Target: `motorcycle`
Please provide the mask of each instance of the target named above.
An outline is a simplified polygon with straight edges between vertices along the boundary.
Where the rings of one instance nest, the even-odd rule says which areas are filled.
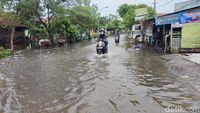
[[[96,49],[96,51],[98,55],[107,53],[108,50],[106,42],[101,39],[97,42]]]
[[[120,38],[118,37],[120,36],[116,36],[115,39],[115,43],[119,43]]]

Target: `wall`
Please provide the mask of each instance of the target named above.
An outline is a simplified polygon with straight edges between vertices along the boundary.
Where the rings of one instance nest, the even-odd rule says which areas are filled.
[[[26,42],[25,37],[25,35],[24,30],[26,29],[22,28],[17,28],[15,32],[14,39],[14,44],[16,47],[17,48],[25,48],[26,44],[25,46],[25,40]],[[11,29],[4,30],[6,29],[2,30],[1,28],[0,33],[0,46],[2,46],[6,48],[10,48],[10,41],[11,33]]]
[[[200,48],[200,23],[188,23],[190,24],[185,24],[182,29],[183,29],[182,32],[181,48]]]

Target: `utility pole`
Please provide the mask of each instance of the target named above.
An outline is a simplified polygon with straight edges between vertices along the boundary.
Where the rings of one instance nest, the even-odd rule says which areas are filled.
[[[156,10],[156,0],[154,0],[154,9],[155,13],[154,17],[156,18],[157,15]]]
[[[155,19],[154,25],[156,25],[157,17],[156,5],[156,3],[157,5],[156,0],[154,0],[154,13],[155,11],[154,17],[154,21]]]

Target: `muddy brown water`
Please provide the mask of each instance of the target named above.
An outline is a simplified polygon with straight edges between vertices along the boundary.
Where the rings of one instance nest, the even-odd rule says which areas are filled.
[[[114,38],[112,36],[109,40],[109,51],[107,55],[97,56],[95,52],[95,41],[84,42],[61,48],[55,48],[43,50],[27,50],[19,51],[14,57],[1,60],[0,79],[0,113],[166,113],[166,109],[170,106],[182,106],[180,107],[197,106],[199,103],[199,98],[196,96],[184,86],[180,80],[171,73],[160,59],[159,55],[154,55],[150,49],[142,49],[136,50],[133,44],[129,43],[122,37],[121,41],[117,46],[114,42]]]

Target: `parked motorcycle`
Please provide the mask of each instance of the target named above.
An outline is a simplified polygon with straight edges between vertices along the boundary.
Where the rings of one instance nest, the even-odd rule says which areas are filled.
[[[41,39],[40,38],[39,43],[40,48],[49,48],[51,45],[51,41],[48,39]]]

